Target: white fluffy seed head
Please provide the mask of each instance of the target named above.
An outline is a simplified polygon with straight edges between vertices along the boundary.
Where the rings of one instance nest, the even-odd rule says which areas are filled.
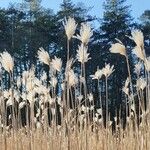
[[[102,70],[98,69],[97,70],[94,75],[90,75],[91,78],[92,76],[92,79],[97,79],[98,80],[102,77],[103,73]]]
[[[73,58],[72,58],[68,60],[66,64],[66,70],[65,74],[67,74],[69,70],[70,70],[73,65],[75,61]]]
[[[133,52],[131,52],[137,56],[137,57],[144,61],[145,59],[143,51],[141,48],[142,47],[136,46],[133,50]]]
[[[65,22],[63,22],[63,23],[65,30],[68,40],[70,40],[73,36],[75,32],[77,25],[74,19],[74,18],[69,17],[68,20],[65,18]]]
[[[7,72],[11,73],[13,70],[14,65],[14,61],[10,54],[9,53],[5,51],[6,52],[1,53],[0,56],[1,56],[0,59],[2,66]]]
[[[83,97],[84,96],[80,94],[77,98],[79,101],[80,103],[82,101]]]
[[[114,71],[114,65],[110,67],[110,64],[105,64],[105,66],[102,70],[103,74],[105,77],[109,77]]]
[[[78,83],[78,79],[73,70],[71,69],[68,74],[68,83],[70,87],[76,85]]]
[[[61,70],[62,66],[62,62],[61,58],[57,58],[56,55],[54,59],[53,58],[51,64],[54,70],[58,71],[59,73]]]
[[[102,109],[100,108],[96,110],[99,115],[102,115]]]
[[[87,23],[82,23],[80,31],[80,35],[77,35],[76,38],[80,40],[84,45],[87,45],[88,44],[90,39],[93,34],[93,32],[90,25]]]
[[[50,57],[47,51],[46,52],[43,48],[39,48],[38,53],[38,57],[39,61],[47,65],[51,64],[50,63]]]
[[[90,102],[92,102],[94,99],[92,92],[91,94],[90,92],[87,96]]]
[[[88,62],[89,59],[92,59],[89,57],[89,53],[87,53],[87,47],[85,47],[82,43],[81,46],[78,46],[77,54],[77,58],[79,62],[83,64],[83,63]]]
[[[135,29],[137,30],[133,30],[131,33],[132,36],[131,39],[134,40],[134,41],[138,47],[144,47],[144,37],[142,31]]]
[[[125,47],[123,44],[119,43],[114,43],[116,44],[112,44],[110,50],[111,53],[118,53],[122,55],[126,56],[126,52]]]

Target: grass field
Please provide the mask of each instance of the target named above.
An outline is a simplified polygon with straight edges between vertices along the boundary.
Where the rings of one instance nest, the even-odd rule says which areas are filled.
[[[130,39],[134,41],[136,46],[133,50],[134,54],[139,60],[135,66],[135,71],[137,76],[136,85],[133,85],[131,78],[130,67],[126,49],[122,42],[117,39],[117,43],[112,44],[110,50],[111,53],[117,53],[125,57],[128,71],[128,76],[124,84],[122,91],[125,96],[125,117],[124,115],[125,123],[120,116],[114,116],[113,120],[110,119],[109,102],[109,77],[114,73],[115,69],[114,65],[107,64],[101,69],[97,68],[94,75],[88,77],[92,80],[96,80],[99,93],[95,101],[93,92],[89,91],[86,81],[86,69],[85,65],[88,61],[92,61],[88,52],[88,43],[93,33],[89,24],[85,23],[81,25],[80,35],[74,36],[77,25],[73,18],[69,18],[64,23],[67,39],[67,62],[64,68],[62,70],[62,59],[57,57],[51,58],[47,51],[42,48],[39,49],[38,54],[39,61],[49,67],[50,82],[47,85],[47,75],[44,71],[38,79],[35,74],[36,65],[30,69],[25,71],[19,77],[14,77],[13,70],[15,66],[13,57],[6,51],[1,54],[1,64],[4,70],[8,72],[9,76],[10,88],[5,90],[3,83],[1,81],[0,98],[0,150],[84,150],[150,150],[150,121],[149,102],[150,78],[149,74],[150,68],[150,58],[146,56],[144,48],[144,39],[142,31],[136,30],[132,31]],[[77,38],[81,43],[78,48],[76,58],[71,58],[70,47],[71,38]],[[78,61],[80,65],[80,70],[77,74],[74,69],[74,63]],[[102,80],[105,90],[105,96],[102,97],[101,90],[101,82]],[[99,107],[94,103],[99,100]],[[140,73],[144,71],[144,75]],[[105,105],[102,104],[104,100]]]

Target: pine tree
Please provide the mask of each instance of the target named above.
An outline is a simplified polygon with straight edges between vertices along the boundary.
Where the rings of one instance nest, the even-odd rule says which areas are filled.
[[[132,18],[130,15],[130,9],[129,11],[130,6],[126,6],[125,4],[126,0],[106,0],[103,5],[104,7],[104,12],[102,24],[101,29],[103,33],[103,36],[104,40],[107,40],[107,42],[112,41],[116,38],[120,38],[118,39],[122,40],[124,39],[124,35],[127,34],[127,33],[130,29]]]
[[[150,10],[145,10],[143,14],[141,15],[140,19],[142,24],[141,25],[144,35],[145,41],[145,49],[147,54],[150,55],[149,48],[150,50]]]

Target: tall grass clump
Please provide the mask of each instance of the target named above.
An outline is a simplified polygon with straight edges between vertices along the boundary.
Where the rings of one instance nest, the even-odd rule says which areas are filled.
[[[147,57],[144,48],[144,34],[139,30],[131,31],[132,37],[128,37],[134,41],[136,45],[132,51],[138,61],[135,65],[136,83],[133,84],[131,71],[127,49],[121,41],[116,38],[117,42],[111,45],[110,52],[115,54],[119,54],[125,57],[128,74],[127,78],[122,89],[122,93],[124,94],[125,110],[124,123],[121,116],[114,115],[112,119],[110,112],[110,104],[111,98],[109,94],[110,86],[110,80],[113,80],[113,74],[115,74],[115,66],[107,62],[104,67],[100,68],[98,66],[93,75],[87,76],[86,71],[87,71],[86,64],[94,58],[91,58],[88,46],[93,33],[91,26],[86,23],[81,24],[80,33],[76,35],[77,24],[73,18],[69,17],[63,24],[65,29],[67,53],[66,56],[66,63],[60,58],[49,54],[45,49],[39,48],[37,55],[38,60],[41,64],[45,64],[48,68],[48,74],[43,70],[38,78],[36,74],[36,66],[32,66],[29,70],[24,70],[20,76],[14,77],[13,70],[15,67],[13,57],[6,51],[0,54],[0,60],[2,69],[0,69],[2,76],[5,71],[8,73],[10,86],[6,89],[2,79],[0,78],[1,82],[0,97],[0,150],[7,150],[11,149],[18,150],[67,150],[96,150],[100,149],[104,150],[109,149],[128,150],[146,150],[150,149],[150,114],[149,110],[150,88],[150,57]],[[73,58],[70,47],[71,39],[73,38],[79,40],[75,58]],[[87,80],[96,80],[98,94],[95,98],[95,93],[90,90],[87,83]],[[79,63],[78,72],[75,67],[75,63]],[[122,110],[120,108],[120,115]]]

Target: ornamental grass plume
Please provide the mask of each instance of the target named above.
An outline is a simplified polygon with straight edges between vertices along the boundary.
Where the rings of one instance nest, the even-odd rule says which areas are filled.
[[[13,72],[14,62],[13,58],[11,56],[8,52],[4,51],[6,52],[1,53],[0,55],[0,59],[2,66],[6,71],[10,73]]]
[[[51,64],[54,70],[58,71],[59,73],[61,70],[62,66],[62,62],[61,58],[57,58],[56,55],[54,59],[53,58]]]
[[[72,69],[71,68],[73,65],[75,61],[72,57],[71,59],[68,60],[66,64],[66,70],[65,74],[67,74],[68,71]]]
[[[102,77],[103,73],[101,69],[97,69],[97,70],[94,75],[90,75],[91,78],[92,76],[92,79],[97,79],[98,80]]]
[[[114,65],[110,67],[110,64],[105,64],[105,68],[102,69],[103,74],[107,79],[114,71]]]
[[[38,53],[38,57],[39,61],[47,65],[50,65],[50,57],[47,51],[46,51],[41,47],[40,49],[39,47]]]
[[[76,85],[78,83],[78,79],[73,70],[71,69],[68,73],[68,81],[69,87]]]
[[[136,46],[133,50],[132,54],[133,53],[134,54],[143,61],[145,61],[144,53],[143,52],[141,48],[142,47]]]
[[[89,102],[92,102],[94,99],[92,92],[91,94],[90,92],[87,96],[89,100]]]
[[[82,43],[81,46],[78,46],[77,55],[78,56],[76,56],[79,62],[83,64],[83,63],[88,62],[89,59],[92,59],[89,57],[89,53],[87,53],[87,47],[85,47]]]
[[[136,29],[136,30],[131,31],[132,38],[131,36],[130,39],[134,40],[134,41],[138,47],[142,47],[143,49],[144,45],[144,37],[142,31]]]
[[[111,53],[118,53],[122,55],[126,56],[126,52],[125,47],[123,44],[119,43],[114,43],[116,44],[112,44],[110,50]]]
[[[86,23],[82,23],[80,31],[80,35],[75,36],[75,38],[79,39],[82,43],[82,44],[87,45],[90,39],[93,34],[93,32],[90,25]]]
[[[65,22],[63,22],[63,23],[65,30],[68,40],[70,40],[73,36],[75,32],[77,25],[74,19],[74,18],[69,17],[68,20],[65,18]]]

